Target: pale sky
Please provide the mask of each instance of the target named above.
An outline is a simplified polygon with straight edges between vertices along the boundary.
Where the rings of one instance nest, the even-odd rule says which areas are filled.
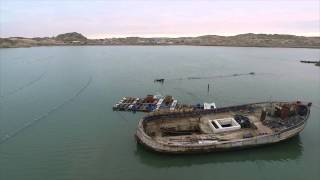
[[[14,36],[33,37],[56,36],[57,34],[69,32],[78,32],[90,38],[103,38],[133,36],[155,37],[170,36],[168,37],[187,36],[195,36],[208,34],[225,35],[232,35],[244,33],[251,33],[290,34],[310,36],[320,36],[320,0],[210,0],[126,0],[29,0],[0,0],[0,37],[10,37]]]

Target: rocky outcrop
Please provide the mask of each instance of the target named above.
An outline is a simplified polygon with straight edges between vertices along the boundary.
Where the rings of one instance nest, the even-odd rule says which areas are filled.
[[[86,42],[87,40],[87,38],[81,34],[76,32],[72,32],[70,33],[60,34],[55,37],[55,40],[64,42],[68,43],[73,42]]]

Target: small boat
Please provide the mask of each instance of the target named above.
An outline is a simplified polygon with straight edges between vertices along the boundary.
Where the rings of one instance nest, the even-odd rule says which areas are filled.
[[[135,135],[138,143],[139,143],[150,149],[158,152],[179,154],[182,153],[200,153],[218,151],[222,151],[252,147],[281,142],[299,134],[304,128],[310,113],[310,108],[313,103],[305,103],[298,101],[296,102],[265,102],[218,108],[205,110],[174,111],[176,112],[162,111],[154,112],[142,118],[139,122],[137,130]]]

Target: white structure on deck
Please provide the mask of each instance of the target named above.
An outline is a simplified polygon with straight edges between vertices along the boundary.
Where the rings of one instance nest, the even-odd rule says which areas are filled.
[[[170,107],[170,110],[174,110],[177,104],[177,100],[173,100],[173,101]]]
[[[215,103],[208,103],[204,102],[204,107],[205,111],[207,109],[216,109],[216,107]]]
[[[232,131],[236,130],[241,129],[241,127],[238,123],[234,118],[230,117],[231,118],[227,118],[219,119],[209,120],[209,124],[212,129],[214,133],[226,132],[227,131]]]
[[[156,106],[157,111],[160,107],[164,99],[162,98],[160,98],[156,105]]]

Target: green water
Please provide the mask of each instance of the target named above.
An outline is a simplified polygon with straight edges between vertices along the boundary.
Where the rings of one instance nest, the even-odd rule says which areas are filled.
[[[164,47],[131,46],[82,47],[47,47],[8,49],[0,49],[0,180],[101,179],[147,179],[225,179],[317,179],[320,175],[320,68],[311,64],[301,64],[298,60],[320,60],[320,49],[251,48],[174,46]],[[313,107],[307,126],[299,136],[283,143],[261,148],[231,152],[186,156],[168,156],[147,151],[136,143],[133,136],[138,120],[144,115],[140,113],[112,112],[112,106],[123,96],[140,96],[157,93],[174,95],[180,102],[186,103],[215,102],[218,107],[237,104],[269,100],[304,100],[313,102]],[[223,77],[227,74],[256,72],[254,76]],[[167,78],[163,85],[152,82],[156,78]],[[214,78],[189,80],[186,77],[210,77]],[[211,88],[209,94],[206,89],[209,83]]]

